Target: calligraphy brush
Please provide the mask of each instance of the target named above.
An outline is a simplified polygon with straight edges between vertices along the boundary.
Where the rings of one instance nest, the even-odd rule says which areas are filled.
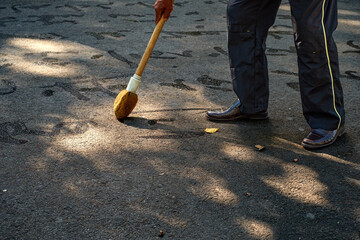
[[[155,28],[151,37],[144,53],[136,71],[134,75],[131,77],[126,89],[122,90],[118,95],[115,100],[114,105],[114,111],[116,118],[120,120],[125,118],[132,112],[136,105],[138,100],[138,96],[136,92],[140,84],[141,77],[149,58],[159,36],[163,27],[165,22],[163,14],[161,18]]]

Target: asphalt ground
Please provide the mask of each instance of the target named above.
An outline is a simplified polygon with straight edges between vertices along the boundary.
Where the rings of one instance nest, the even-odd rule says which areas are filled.
[[[339,26],[334,36],[338,46],[346,110],[346,134],[330,147],[309,152],[299,145],[310,129],[302,116],[295,50],[288,2],[284,1],[280,8],[275,25],[271,29],[267,40],[270,80],[270,119],[266,121],[242,121],[227,123],[215,123],[205,120],[205,112],[210,109],[226,108],[235,99],[229,73],[226,42],[226,0],[175,1],[175,10],[165,26],[144,73],[138,94],[139,102],[130,117],[122,122],[116,120],[112,110],[115,97],[124,88],[135,70],[154,27],[153,1],[113,0],[24,1],[16,0],[0,0],[0,239],[158,239],[332,239],[360,239],[360,67],[360,2],[356,0],[339,0]],[[205,128],[219,128],[218,132],[211,134],[205,133]],[[254,145],[261,145],[265,149],[259,150]]]

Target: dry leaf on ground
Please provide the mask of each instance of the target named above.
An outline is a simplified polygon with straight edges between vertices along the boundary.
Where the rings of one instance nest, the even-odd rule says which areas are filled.
[[[265,147],[260,145],[255,145],[256,148],[260,151],[264,149],[265,149]]]
[[[206,128],[205,131],[206,132],[211,134],[216,132],[220,129],[218,128]]]

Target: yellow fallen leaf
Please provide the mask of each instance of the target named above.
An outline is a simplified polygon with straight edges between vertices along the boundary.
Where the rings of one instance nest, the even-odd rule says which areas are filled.
[[[220,129],[218,128],[206,128],[205,131],[206,132],[211,134],[216,132]]]
[[[265,147],[260,145],[255,145],[256,148],[260,151],[264,149],[265,149]]]

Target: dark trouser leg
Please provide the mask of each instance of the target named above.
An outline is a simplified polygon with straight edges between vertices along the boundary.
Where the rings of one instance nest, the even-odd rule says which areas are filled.
[[[265,56],[266,43],[265,43],[269,27],[274,23],[277,11],[282,0],[229,0],[227,12],[228,20],[228,46],[230,62],[230,66],[233,83],[233,88],[241,103],[240,110],[244,113],[252,113],[266,110],[268,106],[269,89],[267,63],[266,54]]]
[[[303,110],[304,115],[308,123],[312,129],[317,129],[334,130],[345,123],[345,117],[342,88],[339,78],[339,70],[337,50],[332,34],[337,26],[337,0],[290,0],[295,34],[295,42],[298,54],[299,77]]]

